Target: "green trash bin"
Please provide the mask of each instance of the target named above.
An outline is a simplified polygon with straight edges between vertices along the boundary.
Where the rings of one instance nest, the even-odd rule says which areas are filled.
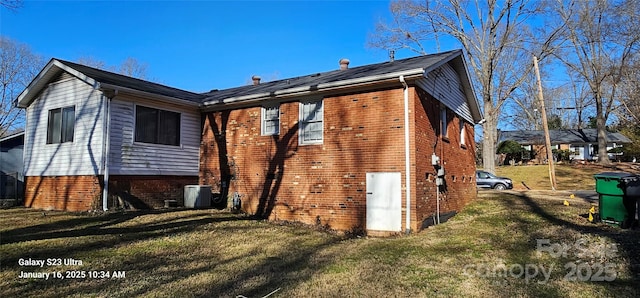
[[[627,208],[625,208],[624,201],[625,189],[622,180],[635,177],[633,174],[620,172],[604,172],[594,175],[596,182],[596,191],[599,195],[599,213],[601,221],[607,223],[622,226],[623,222],[628,219],[628,215]]]

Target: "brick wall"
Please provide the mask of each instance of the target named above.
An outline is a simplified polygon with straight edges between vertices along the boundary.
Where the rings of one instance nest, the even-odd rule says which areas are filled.
[[[64,176],[50,177],[26,176],[25,206],[38,209],[76,211],[102,210],[102,176]],[[166,199],[178,200],[178,205],[183,206],[183,193],[184,185],[197,184],[198,177],[166,176],[110,176],[109,187],[110,198],[108,202],[108,208],[121,207],[124,201],[130,209],[146,209],[163,207]]]
[[[27,176],[25,179],[25,206],[38,209],[51,210],[84,211],[95,209],[101,197],[101,193],[102,189],[99,178],[95,176],[59,176],[55,177]]]
[[[201,183],[219,187],[221,178],[230,175],[235,178],[231,181],[231,192],[237,191],[241,194],[245,211],[275,220],[295,220],[310,224],[327,225],[333,229],[346,230],[365,227],[366,172],[402,172],[404,168],[403,141],[404,128],[402,114],[403,100],[402,89],[388,89],[359,94],[352,94],[324,98],[324,143],[320,145],[298,145],[299,102],[282,103],[280,107],[280,136],[260,136],[260,106],[230,111],[210,113],[206,117],[201,150]]]
[[[473,126],[465,121],[465,145],[461,144],[460,124],[458,116],[448,109],[447,114],[448,118],[447,137],[442,137],[440,133],[440,112],[441,104],[424,91],[418,89],[415,93],[415,105],[416,133],[415,138],[416,146],[415,150],[416,154],[416,211],[411,221],[420,226],[424,220],[432,216],[437,211],[437,188],[435,184],[436,170],[431,163],[431,157],[433,153],[440,157],[441,163],[445,171],[445,181],[446,187],[441,194],[440,209],[442,213],[450,211],[459,211],[468,203],[476,198],[477,193],[475,181],[475,147]]]
[[[366,172],[404,172],[404,145],[403,91],[399,88],[379,90],[365,93],[324,97],[324,141],[322,145],[298,145],[299,102],[281,103],[280,108],[281,133],[277,136],[260,136],[261,107],[255,107],[207,113],[201,146],[200,183],[213,185],[215,191],[220,190],[223,181],[229,181],[230,193],[237,192],[241,194],[245,211],[275,220],[293,220],[311,224],[326,225],[333,229],[344,230],[364,228],[366,224]],[[412,87],[410,100],[419,114],[417,120],[411,111],[411,129],[419,128],[412,140],[411,161],[414,174],[411,178],[413,187],[412,210],[412,229],[418,230],[424,218],[435,212],[435,184],[432,177],[427,180],[425,173],[434,171],[430,162],[436,137],[430,121],[438,121],[439,113],[432,114],[432,106],[439,107],[433,99],[415,95]],[[451,124],[452,136],[447,143],[439,142],[437,150],[443,149],[447,172],[449,187],[443,199],[443,210],[458,210],[476,195],[473,177],[475,170],[472,125],[467,126],[468,148],[460,148],[457,124]],[[404,173],[402,177],[403,191],[402,205],[405,206]],[[405,214],[403,210],[402,219],[403,230]]]

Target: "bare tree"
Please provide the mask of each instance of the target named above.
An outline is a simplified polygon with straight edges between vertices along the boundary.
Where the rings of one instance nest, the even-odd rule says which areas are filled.
[[[141,79],[147,79],[147,64],[139,62],[137,59],[130,57],[126,58],[119,66],[107,66],[104,61],[95,58],[90,56],[84,56],[77,59],[77,63],[96,68],[117,73],[124,75]]]
[[[462,47],[471,66],[471,75],[478,93],[482,97],[484,118],[482,143],[483,167],[490,171],[495,171],[495,158],[497,138],[497,127],[503,105],[529,75],[531,68],[531,54],[544,58],[550,48],[555,33],[537,32],[532,35],[533,29],[527,23],[537,10],[538,1],[518,0],[499,1],[495,0],[430,0],[419,2],[402,0],[391,3],[392,24],[379,24],[371,42],[373,46],[389,49],[408,49],[420,54],[427,54],[424,41],[435,41],[435,45],[438,50],[442,38],[458,42]]]
[[[0,136],[10,133],[22,127],[24,123],[23,111],[15,106],[14,102],[17,97],[27,86],[38,73],[45,63],[41,57],[32,53],[29,47],[23,44],[14,41],[5,37],[0,36],[0,86],[2,93],[0,100]]]
[[[609,1],[605,0],[593,0],[589,1],[575,0],[555,0],[550,7],[565,29],[566,48],[562,51],[557,52],[556,56],[569,70],[577,75],[579,79],[585,81],[589,88],[590,96],[594,99],[596,111],[595,116],[598,133],[598,159],[600,163],[609,164],[609,160],[606,148],[606,123],[610,115],[619,99],[618,87],[624,79],[624,75],[633,56],[637,53],[640,42],[640,35],[637,30],[640,1],[636,0]]]
[[[23,3],[23,1],[21,0],[0,0],[0,6],[2,6],[10,10],[17,10],[17,9],[22,7]]]
[[[100,69],[106,70],[106,64],[102,61],[95,58],[91,56],[82,56],[75,61],[78,63],[87,66]]]
[[[527,78],[512,96],[513,100],[505,104],[505,110],[509,111],[511,115],[503,116],[503,119],[511,118],[511,124],[518,129],[529,130],[543,130],[541,118],[541,108],[538,96],[537,81],[532,76]],[[550,129],[568,128],[577,126],[576,105],[574,101],[575,97],[572,95],[568,84],[558,85],[554,85],[555,81],[548,83],[542,80],[546,112],[549,117],[549,125]],[[549,72],[541,70],[541,77],[550,77]]]
[[[640,124],[640,59],[636,59],[626,71],[624,78],[625,78],[621,85],[621,105],[620,109],[616,110],[618,118],[623,122],[634,123],[639,126]]]
[[[121,64],[119,68],[118,73],[132,77],[141,79],[145,79],[147,75],[147,64],[139,62],[134,58],[128,56]]]

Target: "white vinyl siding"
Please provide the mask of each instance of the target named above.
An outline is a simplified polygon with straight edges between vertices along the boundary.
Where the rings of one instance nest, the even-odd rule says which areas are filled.
[[[80,80],[68,76],[56,82],[50,83],[26,110],[25,144],[24,161],[25,176],[56,176],[79,175],[96,175],[100,173],[103,160],[103,127],[104,119],[103,98],[100,92]],[[71,113],[74,119],[73,132],[68,125],[65,134],[72,134],[62,137],[62,127],[55,129],[55,134],[60,134],[59,138],[51,138],[52,143],[48,144],[48,136],[49,111],[64,108],[73,107],[73,113],[67,110],[67,122],[71,121]],[[60,113],[60,124],[62,125],[64,113]],[[63,138],[68,142],[62,142]]]
[[[265,136],[270,135],[278,135],[279,133],[280,119],[279,121],[280,115],[280,111],[279,106],[270,106],[268,107],[262,107],[261,120],[261,135]]]
[[[109,155],[110,167],[110,174],[115,175],[184,175],[197,176],[199,167],[200,121],[200,114],[196,107],[188,108],[156,102],[139,98],[119,98],[112,100],[111,106],[111,138]],[[180,113],[180,142],[179,146],[136,142],[135,138],[135,113],[136,105],[144,106],[172,112]]]
[[[304,102],[300,102],[300,136],[299,143],[302,145],[319,144],[323,144],[323,100],[318,101]]]
[[[429,72],[426,77],[418,80],[417,85],[431,95],[436,99],[441,102],[457,115],[460,116],[468,122],[474,123],[464,92],[462,90],[460,79],[456,71],[449,64],[445,64]]]

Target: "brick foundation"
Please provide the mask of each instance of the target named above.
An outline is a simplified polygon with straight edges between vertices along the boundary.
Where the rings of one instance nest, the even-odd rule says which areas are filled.
[[[57,176],[53,177],[45,176],[27,176],[25,179],[25,206],[37,209],[52,210],[81,211],[97,209],[102,193],[101,183],[99,177],[95,176]]]
[[[192,176],[186,177],[180,176],[110,176],[109,181],[110,207],[115,206],[123,207],[122,204],[125,203],[126,207],[133,209],[148,209],[164,207],[164,200],[176,200],[179,206],[184,206],[184,186],[198,184],[198,176]]]
[[[25,181],[26,186],[25,197],[25,206],[38,209],[51,210],[80,211],[102,210],[102,176],[60,176],[54,177],[26,176]],[[159,208],[164,206],[164,200],[176,200],[181,207],[183,203],[183,190],[185,185],[197,184],[198,180],[196,176],[189,177],[175,176],[111,176],[109,183],[109,194],[108,207],[126,207],[132,209],[144,209]]]

